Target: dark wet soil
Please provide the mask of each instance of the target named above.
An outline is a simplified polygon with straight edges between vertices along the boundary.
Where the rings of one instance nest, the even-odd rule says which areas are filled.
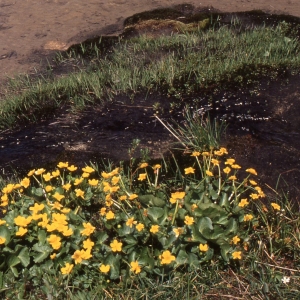
[[[172,118],[181,123],[182,118],[180,113],[183,105],[187,104],[195,110],[205,113],[209,112],[210,116],[225,120],[228,124],[227,134],[222,143],[242,167],[254,167],[259,172],[259,180],[264,189],[271,191],[268,186],[275,188],[279,181],[279,188],[289,193],[295,201],[299,201],[300,155],[300,84],[300,75],[285,71],[275,79],[263,78],[255,85],[248,85],[242,88],[231,87],[220,91],[214,91],[210,96],[198,95],[185,99],[180,109],[171,112],[169,104],[176,99],[169,99],[159,94],[146,96],[137,94],[133,102],[128,96],[120,96],[110,103],[88,107],[83,111],[74,113],[66,106],[55,112],[54,116],[43,120],[37,124],[25,125],[17,130],[9,130],[0,133],[0,170],[2,175],[8,176],[15,170],[22,174],[33,167],[52,167],[59,161],[68,161],[72,163],[81,165],[90,161],[94,163],[109,159],[115,162],[122,160],[129,160],[128,151],[134,138],[141,140],[140,148],[149,147],[151,158],[158,158],[168,154],[175,141],[166,129],[155,119],[153,105],[157,102],[161,102],[160,117],[167,122]]]

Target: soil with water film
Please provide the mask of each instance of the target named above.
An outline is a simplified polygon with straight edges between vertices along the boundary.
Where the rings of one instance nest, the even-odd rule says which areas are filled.
[[[84,111],[74,113],[67,106],[55,112],[53,117],[46,117],[36,124],[25,124],[17,130],[8,130],[0,133],[0,168],[3,175],[11,175],[13,169],[22,174],[35,167],[53,167],[59,161],[68,161],[73,164],[81,165],[86,162],[98,163],[109,159],[115,162],[128,159],[128,151],[134,138],[140,140],[140,148],[146,147],[150,149],[150,154],[153,159],[158,159],[169,154],[175,141],[174,137],[160,124],[154,116],[154,107],[157,102],[161,102],[159,117],[166,122],[170,122],[171,117],[181,123],[182,117],[180,109],[172,111],[169,105],[172,99],[166,99],[160,94],[142,95],[137,94],[133,101],[126,96],[119,96],[110,103],[88,107]],[[300,75],[284,71],[275,79],[263,78],[258,85],[241,88],[230,87],[207,97],[200,95],[193,95],[193,99],[186,99],[184,103],[193,108],[193,100],[197,98],[197,105],[194,109],[196,113],[201,114],[209,112],[210,116],[225,120],[228,124],[227,132],[222,144],[227,147],[231,155],[242,167],[254,167],[259,172],[259,180],[265,191],[272,191],[268,187],[275,188],[279,180],[279,186],[292,195],[295,201],[299,201],[299,191],[298,184],[300,176],[300,119],[299,115],[300,107]]]

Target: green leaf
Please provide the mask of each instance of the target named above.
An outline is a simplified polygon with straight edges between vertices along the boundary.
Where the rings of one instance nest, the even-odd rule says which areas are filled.
[[[194,224],[195,225],[190,226],[192,233],[192,241],[199,242],[203,244],[207,242],[207,241],[199,231],[198,228],[198,226]]]
[[[187,264],[189,259],[189,257],[185,250],[180,250],[176,258],[176,262],[178,265]]]
[[[108,238],[109,237],[107,233],[103,231],[101,232],[97,232],[95,235],[95,236],[97,240],[96,244],[97,242],[97,244],[101,244],[105,242]]]
[[[228,223],[224,232],[224,235],[228,236],[226,235],[236,234],[238,230],[238,226],[237,222],[234,218],[230,218]]]
[[[209,239],[213,231],[213,227],[211,219],[207,217],[201,217],[197,223],[197,226],[199,231],[203,236],[204,238]]]
[[[189,253],[188,256],[188,263],[190,267],[196,267],[196,269],[199,265],[199,261],[198,256],[193,253]]]
[[[32,191],[32,193],[37,196],[40,197],[42,197],[44,195],[43,190],[42,188],[34,188],[33,186]]]
[[[156,197],[152,195],[140,195],[139,198],[140,202],[151,207],[153,206],[160,207],[164,207],[166,205],[166,201],[163,200],[163,199]]]
[[[151,207],[147,209],[147,214],[150,219],[155,223],[156,223],[160,224],[159,223],[158,219],[164,215],[164,209],[157,207]]]
[[[15,266],[21,262],[19,258],[15,255],[13,254],[14,255],[10,255],[8,259],[8,262],[7,263],[10,268]]]
[[[25,247],[19,252],[18,257],[25,268],[26,267],[29,265],[30,261],[29,251],[27,247]]]
[[[223,245],[219,248],[221,248],[221,255],[223,259],[227,262],[228,262],[230,258],[229,257],[229,253],[231,249],[231,246],[227,244],[228,245]]]
[[[19,275],[18,271],[17,270],[15,267],[10,267],[11,270],[15,277],[18,277]]]
[[[129,245],[134,245],[138,243],[138,241],[132,236],[128,236],[124,238],[124,241]]]
[[[106,264],[110,265],[110,279],[117,279],[119,278],[120,270],[120,258],[122,258],[118,255],[114,256],[115,255],[111,254],[105,259],[105,264],[108,265]]]
[[[6,245],[10,242],[11,236],[10,230],[6,227],[8,226],[0,226],[0,236],[6,239],[5,244]]]
[[[173,243],[177,238],[174,234],[172,234],[168,237],[166,237],[164,236],[159,238],[159,241],[163,247],[163,249],[168,249]]]
[[[228,196],[227,193],[222,193],[221,195],[221,199],[219,203],[220,206],[223,207],[228,207],[230,205],[228,200]]]
[[[46,244],[41,246],[37,243],[31,248],[35,251],[39,253],[33,255],[35,264],[36,263],[39,263],[46,259],[50,254],[53,250],[50,246]]]
[[[45,243],[47,236],[47,234],[45,230],[39,230],[38,233],[38,238],[39,242],[41,245]]]

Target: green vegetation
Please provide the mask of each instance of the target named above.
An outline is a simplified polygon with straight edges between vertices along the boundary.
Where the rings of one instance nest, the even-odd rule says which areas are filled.
[[[118,94],[128,94],[133,100],[136,94],[143,94],[146,98],[149,93],[158,92],[170,97],[170,101],[178,104],[186,96],[226,86],[241,86],[255,82],[265,75],[273,79],[284,69],[299,70],[300,63],[299,48],[299,42],[296,33],[298,28],[293,28],[285,21],[280,22],[276,27],[268,27],[264,26],[252,27],[243,26],[239,20],[235,19],[229,25],[223,26],[215,19],[206,30],[199,25],[196,29],[184,31],[180,30],[179,34],[155,37],[144,35],[115,41],[106,51],[100,51],[96,45],[77,47],[76,51],[72,48],[67,54],[58,56],[59,61],[64,64],[68,61],[81,61],[85,64],[81,71],[75,72],[59,77],[47,76],[34,79],[26,77],[19,81],[12,81],[7,88],[6,95],[0,105],[0,129],[10,128],[23,120],[36,121],[43,115],[49,115],[56,109],[66,104],[76,109],[81,108],[89,104],[111,100]],[[183,28],[188,26],[182,23]],[[84,63],[88,60],[89,64]]]

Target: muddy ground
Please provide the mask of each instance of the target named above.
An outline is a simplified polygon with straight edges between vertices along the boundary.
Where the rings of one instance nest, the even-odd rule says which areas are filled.
[[[153,104],[157,102],[166,103],[160,116],[166,122],[173,118],[180,122],[181,118],[176,112],[170,113],[167,101],[160,95],[153,94],[145,100],[145,95],[137,95],[134,102],[124,96],[115,99],[114,103],[89,107],[84,112],[73,114],[67,106],[56,112],[54,116],[43,120],[37,124],[27,124],[16,130],[8,130],[0,133],[0,170],[2,175],[9,177],[14,169],[21,174],[34,167],[51,167],[61,160],[65,160],[79,165],[90,161],[94,163],[109,159],[115,162],[128,159],[128,151],[133,139],[141,139],[141,147],[149,147],[153,158],[157,159],[168,154],[175,140],[154,117]],[[280,177],[280,185],[295,201],[299,201],[300,155],[300,126],[299,75],[286,73],[275,81],[262,81],[255,94],[251,88],[224,90],[214,96],[215,107],[209,108],[211,116],[225,119],[229,125],[223,144],[242,166],[256,168],[259,173],[259,180],[266,191],[271,191],[268,186],[275,188]],[[58,29],[70,21],[71,17],[61,23],[57,21],[55,41],[65,43],[63,48],[89,37],[103,33],[118,33],[122,28],[124,18],[134,12],[166,4],[177,3],[177,1],[148,1],[148,6],[143,6],[139,0],[139,5],[126,8],[129,3],[119,3],[113,7],[120,9],[120,20],[115,22],[112,15],[106,28],[91,23],[95,12],[95,3],[85,4],[86,10],[79,10],[82,1],[75,1],[73,8],[78,9],[76,16],[80,19],[81,13],[85,15],[87,24],[82,21],[82,31],[74,33],[71,28],[64,30]],[[45,48],[46,41],[52,41],[52,27],[45,36],[38,38],[32,36],[32,32],[28,30],[32,43],[30,47],[26,42],[21,46],[26,37],[20,43],[14,42],[15,48],[10,48],[10,38],[8,26],[12,31],[17,26],[4,25],[0,23],[0,40],[6,33],[7,43],[4,49],[16,49],[16,55],[2,56],[0,62],[3,72],[11,75],[34,67],[42,57],[49,55],[52,50]],[[300,4],[295,1],[273,1],[271,6],[262,1],[230,1],[231,5],[215,5],[215,7],[228,11],[260,8],[281,13],[288,12],[300,16]],[[43,4],[53,8],[59,5],[61,12],[70,5],[68,1],[48,1]],[[11,4],[8,0],[6,5],[0,4],[2,17],[4,9],[12,9],[14,5],[24,7],[33,1]],[[203,107],[207,107],[208,99],[195,95],[200,99]],[[51,23],[41,23],[39,28],[45,30]],[[54,13],[53,18],[58,20],[59,13]],[[32,26],[30,18],[29,24],[24,23],[23,27]],[[35,3],[37,10],[41,8],[39,3]],[[88,9],[91,9],[91,15],[88,19]],[[113,5],[111,1],[102,6]],[[92,27],[101,28],[93,32]],[[119,16],[116,9],[114,17]],[[32,9],[32,19],[35,14]],[[214,1],[209,1],[212,6]]]

